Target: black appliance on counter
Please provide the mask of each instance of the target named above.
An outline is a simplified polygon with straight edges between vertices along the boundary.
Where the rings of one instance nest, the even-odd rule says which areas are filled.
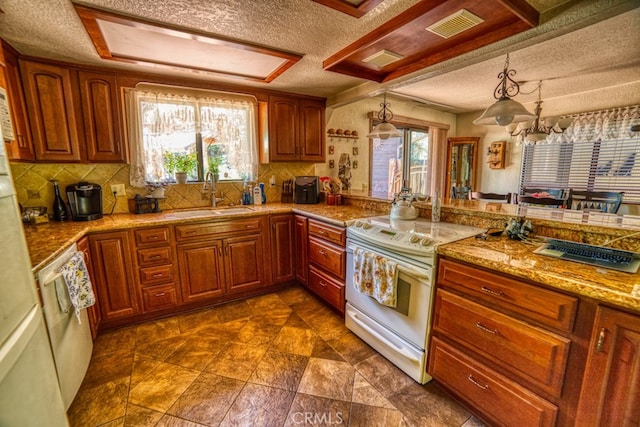
[[[87,182],[79,182],[76,184],[68,185],[66,188],[67,197],[73,220],[78,221],[86,221],[99,219],[103,217],[103,211],[102,190],[100,185]]]
[[[294,202],[300,204],[315,204],[319,202],[319,176],[299,176],[295,177],[294,194]]]

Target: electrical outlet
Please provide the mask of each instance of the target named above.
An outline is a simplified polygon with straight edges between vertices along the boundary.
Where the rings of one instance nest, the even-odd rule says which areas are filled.
[[[112,185],[111,186],[111,191],[113,194],[114,192],[116,197],[121,196],[126,196],[125,185],[123,184],[114,184]]]

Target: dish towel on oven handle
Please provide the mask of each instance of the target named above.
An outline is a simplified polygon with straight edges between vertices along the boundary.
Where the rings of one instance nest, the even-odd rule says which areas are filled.
[[[354,272],[353,283],[357,291],[373,298],[381,304],[387,306],[395,308],[397,303],[397,286],[398,268],[397,263],[388,259],[383,256],[355,247],[353,261],[354,265]]]
[[[74,307],[74,311],[79,323],[81,323],[80,316],[80,311],[95,304],[95,296],[93,292],[92,286],[84,259],[84,252],[78,251],[63,265],[60,267],[59,271],[62,275],[67,286],[70,301]]]

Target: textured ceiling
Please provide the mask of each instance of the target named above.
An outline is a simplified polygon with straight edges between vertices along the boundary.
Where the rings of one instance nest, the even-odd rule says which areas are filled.
[[[640,5],[637,0],[579,1],[551,0],[528,0],[541,14],[540,25],[534,29],[383,85],[323,70],[322,61],[413,5],[418,0],[387,0],[358,19],[308,0],[87,0],[83,4],[151,20],[194,29],[304,55],[303,59],[270,84],[253,83],[198,73],[197,78],[238,83],[330,98],[328,105],[341,105],[388,90],[423,102],[450,106],[452,112],[481,110],[493,102],[492,94],[507,51],[511,53],[511,67],[517,70],[516,80],[529,81],[545,80],[543,88],[543,114],[560,114],[635,104],[640,103]],[[100,59],[69,0],[0,0],[0,35],[22,54],[79,63],[140,70],[140,67]],[[536,96],[522,94],[517,97],[521,102],[532,103]],[[527,83],[522,86],[522,92],[533,91],[535,83]],[[171,74],[193,77],[191,73],[172,70]]]

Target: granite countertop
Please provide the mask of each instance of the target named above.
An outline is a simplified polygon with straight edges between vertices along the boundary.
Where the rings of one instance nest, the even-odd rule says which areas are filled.
[[[532,253],[539,245],[528,244],[505,237],[490,237],[486,240],[470,238],[440,246],[437,254],[503,273],[540,283],[554,288],[626,308],[640,313],[640,272],[632,274],[554,258]]]
[[[350,206],[329,206],[325,204],[293,204],[272,203],[264,205],[252,205],[247,212],[236,212],[225,214],[218,214],[211,212],[212,208],[198,208],[166,211],[161,213],[135,214],[123,214],[105,215],[102,219],[84,222],[67,221],[63,222],[52,222],[36,225],[25,225],[24,230],[29,250],[32,269],[34,273],[45,266],[72,244],[88,233],[113,231],[141,227],[148,227],[161,225],[189,223],[283,213],[298,213],[339,226],[345,226],[354,219],[381,215],[381,212]],[[195,214],[187,217],[180,215],[187,211]],[[218,211],[223,212],[225,208],[235,207],[223,207]]]

